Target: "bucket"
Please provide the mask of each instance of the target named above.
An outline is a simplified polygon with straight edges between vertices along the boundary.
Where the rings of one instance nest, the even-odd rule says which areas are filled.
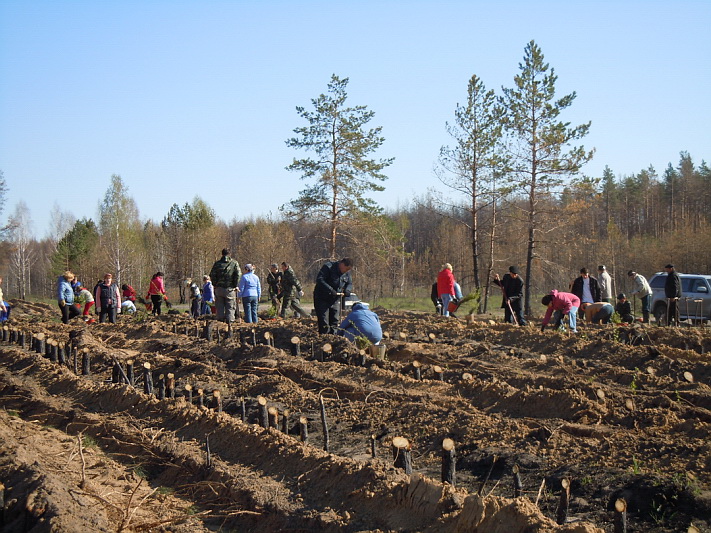
[[[386,349],[386,345],[382,344],[377,345],[370,345],[369,347],[370,355],[376,359],[383,360],[385,359]]]
[[[457,312],[459,305],[460,304],[450,301],[448,305],[448,311],[451,313]]]

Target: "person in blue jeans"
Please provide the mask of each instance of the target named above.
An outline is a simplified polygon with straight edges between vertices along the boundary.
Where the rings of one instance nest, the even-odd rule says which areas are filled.
[[[4,298],[1,285],[2,285],[3,279],[0,275],[0,323],[3,323],[9,320],[10,316],[10,306],[8,302],[4,301]]]
[[[240,279],[238,287],[240,296],[242,299],[245,315],[245,322],[250,323],[257,323],[258,319],[257,313],[259,300],[261,296],[261,284],[258,276],[253,272],[254,268],[252,264],[246,264],[244,267],[244,273]]]

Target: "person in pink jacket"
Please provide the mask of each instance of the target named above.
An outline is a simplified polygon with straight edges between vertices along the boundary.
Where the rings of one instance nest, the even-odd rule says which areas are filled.
[[[442,314],[445,316],[449,316],[449,304],[455,297],[455,279],[452,270],[452,265],[448,263],[445,263],[442,270],[438,273],[437,282],[437,289],[439,298],[442,300]]]
[[[149,284],[148,297],[152,303],[152,315],[161,315],[161,307],[162,303],[166,297],[166,293],[163,278],[164,274],[160,271],[154,274]]]
[[[564,316],[568,316],[570,332],[577,333],[576,315],[580,304],[580,298],[574,294],[552,290],[549,295],[544,296],[540,302],[548,307],[542,323],[541,331],[544,331],[552,316],[554,317],[554,326],[558,327],[561,323]]]

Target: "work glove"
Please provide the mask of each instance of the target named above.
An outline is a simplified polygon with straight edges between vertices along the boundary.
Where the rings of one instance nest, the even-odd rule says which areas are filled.
[[[302,297],[303,297],[304,293],[304,291],[302,290],[299,291],[299,296]]]
[[[118,307],[117,310],[117,314],[120,314],[122,312],[122,308],[120,307]]]
[[[97,314],[101,313],[101,309],[102,308],[98,307],[96,309]]]
[[[345,295],[343,296],[349,297],[351,294],[351,292],[346,290],[343,294]]]
[[[63,299],[59,301],[60,308],[61,307],[65,307],[66,303]]]

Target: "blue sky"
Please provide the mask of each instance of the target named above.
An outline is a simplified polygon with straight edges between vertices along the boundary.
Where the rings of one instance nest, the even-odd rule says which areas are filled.
[[[582,144],[597,151],[583,173],[598,177],[607,164],[619,176],[635,173],[651,164],[661,173],[669,162],[676,165],[683,149],[698,163],[711,159],[711,1],[541,1],[537,2],[421,1],[157,1],[0,1],[0,167],[10,188],[2,218],[9,216],[20,199],[29,205],[36,237],[48,234],[49,214],[55,202],[78,217],[93,217],[114,173],[121,175],[144,218],[162,219],[173,203],[184,204],[199,195],[225,220],[278,213],[278,207],[296,197],[306,183],[284,169],[294,158],[307,155],[286,147],[285,142],[303,122],[294,111],[325,91],[332,73],[349,79],[349,105],[365,105],[376,114],[370,125],[383,127],[384,143],[378,156],[397,158],[387,172],[386,191],[372,196],[382,207],[398,207],[440,185],[433,173],[440,147],[451,142],[444,129],[458,103],[465,101],[468,78],[476,73],[490,90],[512,85],[527,42],[535,40],[558,76],[558,97],[576,90],[578,97],[562,118],[575,125],[592,120],[591,132]]]

